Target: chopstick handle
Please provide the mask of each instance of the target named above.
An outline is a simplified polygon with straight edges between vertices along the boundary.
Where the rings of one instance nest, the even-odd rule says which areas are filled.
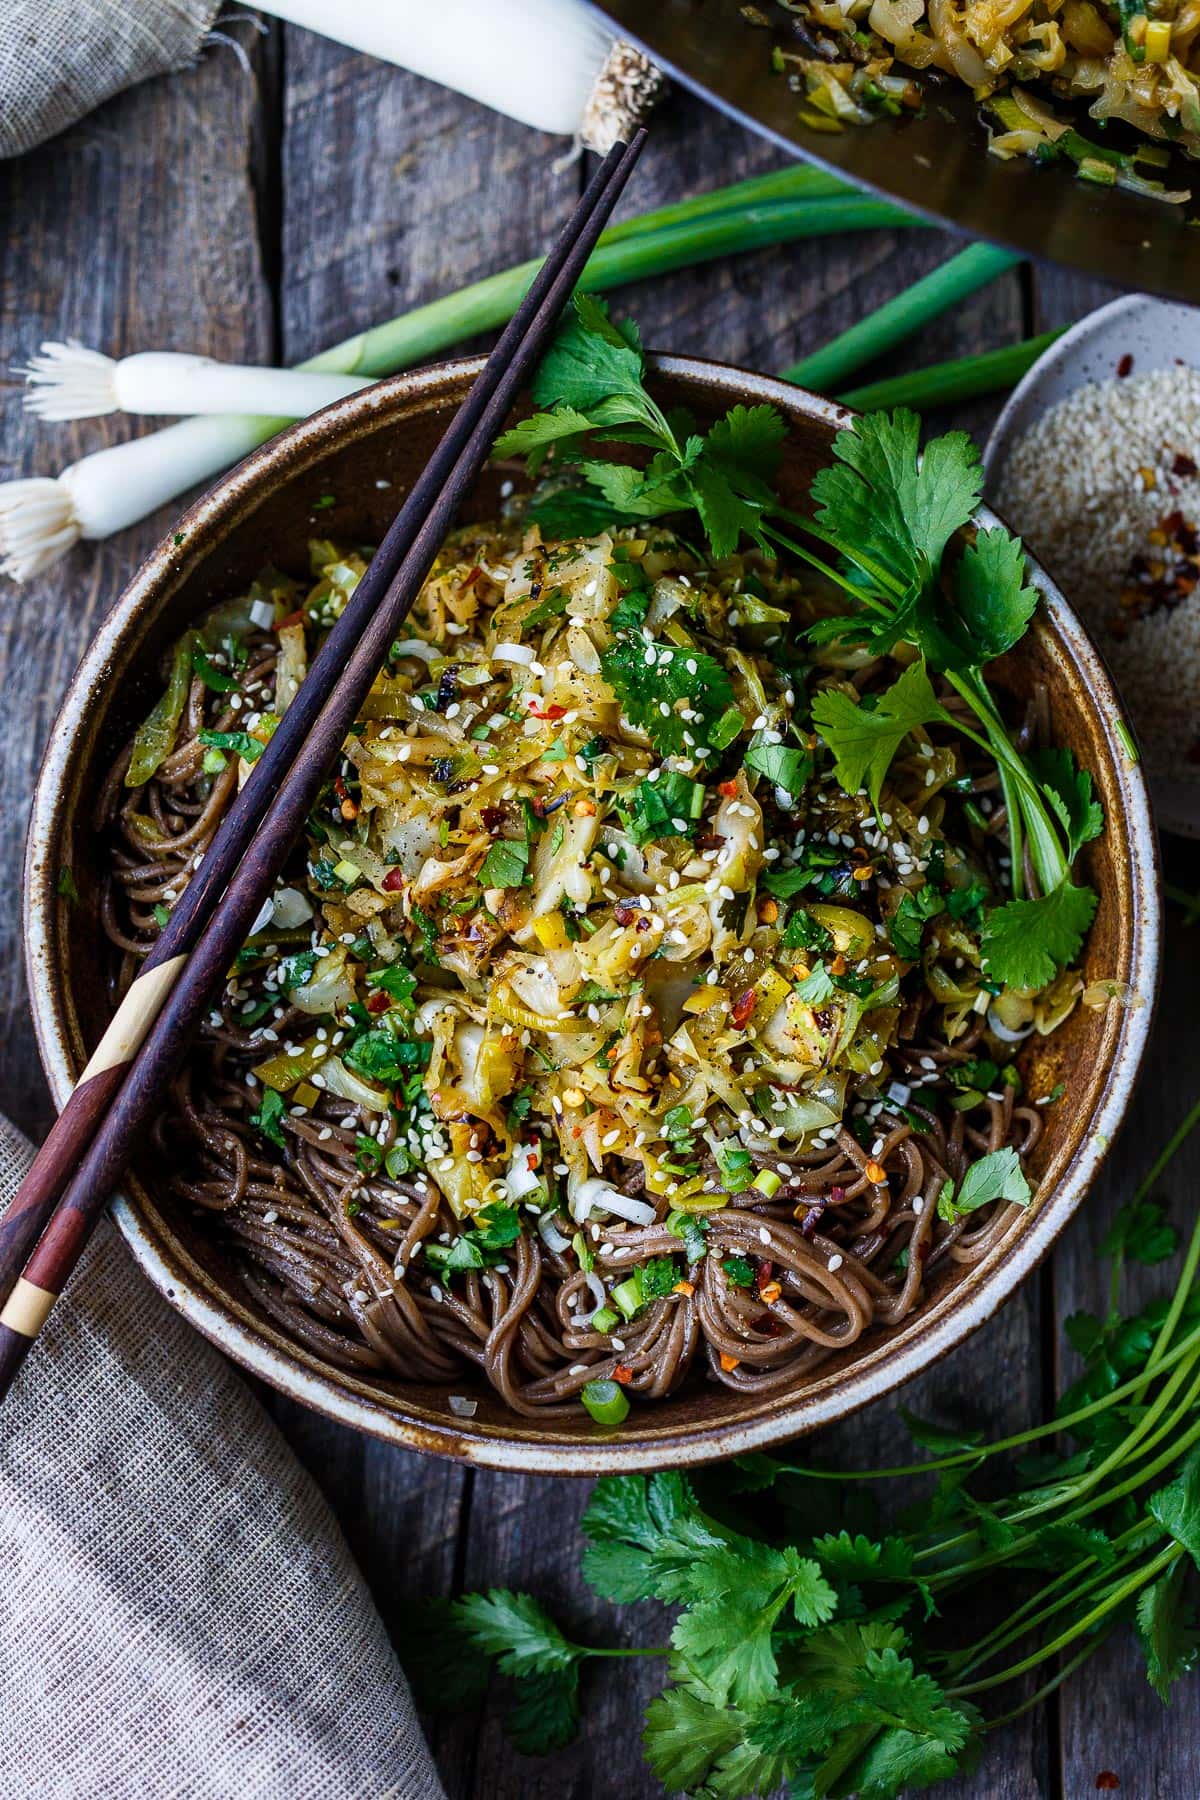
[[[441,471],[436,495],[373,615],[368,619],[336,685],[324,703],[299,756],[284,776],[246,853],[189,957],[181,958],[176,976],[95,1132],[46,1229],[0,1311],[0,1400],[5,1396],[72,1271],[141,1134],[159,1113],[166,1090],[189,1046],[197,1023],[217,992],[264,899],[300,834],[329,772],[455,516],[570,295],[640,153],[646,132],[639,131],[608,173],[599,198],[574,234],[571,247],[528,329],[499,372],[465,444],[452,459],[440,447],[432,460]],[[499,345],[483,374],[499,363]]]
[[[118,1010],[0,1222],[0,1308],[4,1307],[36,1242],[69,1182],[132,1061],[294,761],[422,524],[441,487],[445,469],[468,445],[488,402],[488,383],[482,375],[452,418],[435,454],[418,478],[278,726],[168,917]],[[602,161],[494,349],[488,367],[510,363],[569,262],[582,275],[577,255],[579,221],[600,207],[627,150],[618,143]],[[589,237],[588,254],[599,232]]]

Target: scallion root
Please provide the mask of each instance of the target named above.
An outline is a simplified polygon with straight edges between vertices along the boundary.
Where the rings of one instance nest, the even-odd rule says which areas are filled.
[[[114,359],[84,346],[78,340],[69,339],[65,342],[46,341],[40,346],[40,350],[19,373],[24,375],[31,388],[24,401],[26,410],[47,421],[62,421],[106,415],[118,409]]]

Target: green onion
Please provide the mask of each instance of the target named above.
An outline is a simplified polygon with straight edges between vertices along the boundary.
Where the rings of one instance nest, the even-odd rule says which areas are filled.
[[[597,1310],[592,1317],[590,1324],[592,1329],[602,1334],[609,1334],[618,1323],[618,1315],[616,1311],[606,1306]]]
[[[770,1198],[774,1197],[782,1185],[781,1177],[773,1171],[765,1169],[759,1173],[751,1184],[752,1188]]]
[[[630,1409],[628,1400],[619,1384],[609,1379],[600,1379],[587,1382],[581,1390],[581,1398],[584,1406],[596,1423],[606,1425],[618,1425],[626,1419]]]
[[[901,406],[922,410],[940,405],[957,404],[965,400],[1013,387],[1062,332],[1065,327],[1004,348],[944,362],[844,392],[837,396],[841,403],[863,412]]]
[[[582,284],[594,292],[776,244],[842,232],[924,225],[898,207],[842,185],[821,172],[797,168],[777,172],[624,222],[603,233],[585,271]],[[199,481],[215,475],[285,427],[286,416],[211,414],[186,418],[160,432],[101,450],[72,467],[75,487],[86,467],[89,495],[88,538],[104,538],[122,530]],[[517,307],[541,263],[534,259],[497,273],[342,342],[296,366],[303,371],[374,378],[438,357],[446,348],[507,322]],[[24,580],[64,554],[84,533],[68,488],[43,482],[38,503],[50,523],[31,533],[27,516],[14,515],[0,530],[0,561],[15,579]],[[46,487],[56,486],[55,505],[47,507]]]
[[[202,769],[204,773],[213,774],[220,772],[227,766],[227,757],[225,752],[218,748],[212,747],[206,750],[202,759]]]
[[[636,1270],[631,1276],[611,1289],[610,1298],[620,1310],[626,1320],[631,1320],[642,1307],[644,1300],[640,1270]]]
[[[784,371],[782,378],[824,393],[836,390],[846,378],[920,329],[929,319],[949,310],[970,294],[1020,263],[1020,256],[989,244],[977,243],[969,247],[874,310],[866,317],[808,356]]]
[[[333,867],[333,873],[337,879],[347,885],[351,885],[359,880],[361,876],[361,869],[354,863],[348,859],[341,859]]]

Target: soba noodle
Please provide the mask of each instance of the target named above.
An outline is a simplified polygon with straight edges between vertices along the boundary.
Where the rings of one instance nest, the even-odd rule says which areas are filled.
[[[891,773],[881,815],[837,786],[806,720],[805,683],[882,687],[895,666],[862,652],[802,649],[799,634],[825,602],[793,576],[752,555],[707,570],[666,531],[547,546],[517,521],[461,530],[446,545],[298,853],[176,1084],[159,1143],[180,1202],[211,1219],[253,1300],[295,1341],[337,1367],[461,1388],[473,1366],[516,1414],[577,1413],[584,1384],[608,1376],[648,1402],[702,1376],[745,1394],[787,1392],[866,1332],[898,1325],[925,1301],[936,1272],[985,1257],[1016,1216],[1003,1198],[960,1215],[942,1199],[983,1156],[1011,1147],[1024,1166],[1043,1128],[1011,1059],[1015,1041],[1061,1023],[1082,986],[1072,973],[1037,995],[989,990],[972,921],[982,895],[1004,888],[1006,839],[1000,796],[952,730],[916,731]],[[178,646],[171,671],[178,722],[140,732],[111,771],[97,813],[112,850],[102,918],[113,947],[115,1000],[200,860],[261,741],[303,676],[310,651],[365,566],[360,556],[316,543],[309,584],[269,572]],[[622,640],[658,661],[666,695],[685,658],[684,696],[661,711],[727,741],[724,751],[687,733],[665,757],[608,684],[608,653]],[[935,887],[946,896],[901,956],[893,940],[901,898]],[[721,723],[709,702],[710,657],[734,698]],[[750,746],[794,746],[800,756],[745,765]],[[1044,697],[1029,706],[1024,741],[1045,737]]]

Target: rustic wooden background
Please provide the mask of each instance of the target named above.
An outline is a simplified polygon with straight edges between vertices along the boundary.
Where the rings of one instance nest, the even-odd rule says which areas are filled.
[[[245,61],[220,48],[189,73],[129,93],[38,153],[0,166],[0,366],[8,370],[45,337],[73,336],[112,353],[171,346],[247,361],[294,361],[366,325],[539,251],[568,211],[584,177],[581,165],[558,166],[563,147],[426,83],[291,28],[260,31],[249,18],[234,27]],[[576,1528],[587,1485],[473,1473],[373,1443],[271,1396],[273,1414],[330,1498],[403,1654],[405,1610],[416,1596],[490,1584],[532,1587],[564,1614],[580,1638],[612,1642],[626,1626],[578,1578]],[[1135,1108],[1099,1191],[1065,1236],[1055,1258],[967,1348],[902,1396],[915,1410],[1015,1427],[1032,1420],[1056,1389],[1063,1316],[1103,1300],[1096,1248],[1112,1209],[1195,1094],[1192,1058],[1200,993],[1197,941],[1175,912],[1168,935],[1167,975],[1154,1045]],[[166,513],[102,546],[82,548],[38,585],[0,590],[0,953],[0,1104],[32,1134],[45,1130],[50,1114],[28,1015],[19,934],[21,859],[28,799],[63,690],[85,646],[133,568],[169,525]],[[652,346],[705,354],[766,370],[783,368],[947,257],[956,246],[941,232],[913,230],[798,244],[642,285],[626,294]],[[1008,1800],[1093,1793],[1099,1771],[1112,1770],[1136,1800],[1189,1800],[1200,1791],[1200,1700],[1193,1683],[1166,1713],[1142,1679],[1133,1645],[1120,1635],[1048,1704],[996,1737],[981,1773],[948,1792]],[[431,1736],[450,1795],[491,1800],[636,1800],[658,1792],[636,1744],[641,1711],[660,1678],[656,1666],[623,1661],[589,1679],[581,1741],[545,1764],[515,1755],[494,1717],[437,1722]],[[923,330],[905,354],[912,365],[1001,344],[1078,317],[1109,294],[1086,279],[1026,266]],[[777,152],[680,96],[660,115],[628,201],[639,211],[774,166]],[[24,421],[16,382],[1,386],[0,477],[50,472],[129,429],[122,421],[38,427]],[[820,1442],[821,1453],[878,1464],[905,1447],[890,1401]],[[1190,1212],[1200,1168],[1200,1143],[1169,1178],[1179,1214]],[[1188,845],[1167,848],[1169,878],[1192,888],[1200,882],[1200,860]],[[948,417],[982,432],[995,409],[977,404]]]

